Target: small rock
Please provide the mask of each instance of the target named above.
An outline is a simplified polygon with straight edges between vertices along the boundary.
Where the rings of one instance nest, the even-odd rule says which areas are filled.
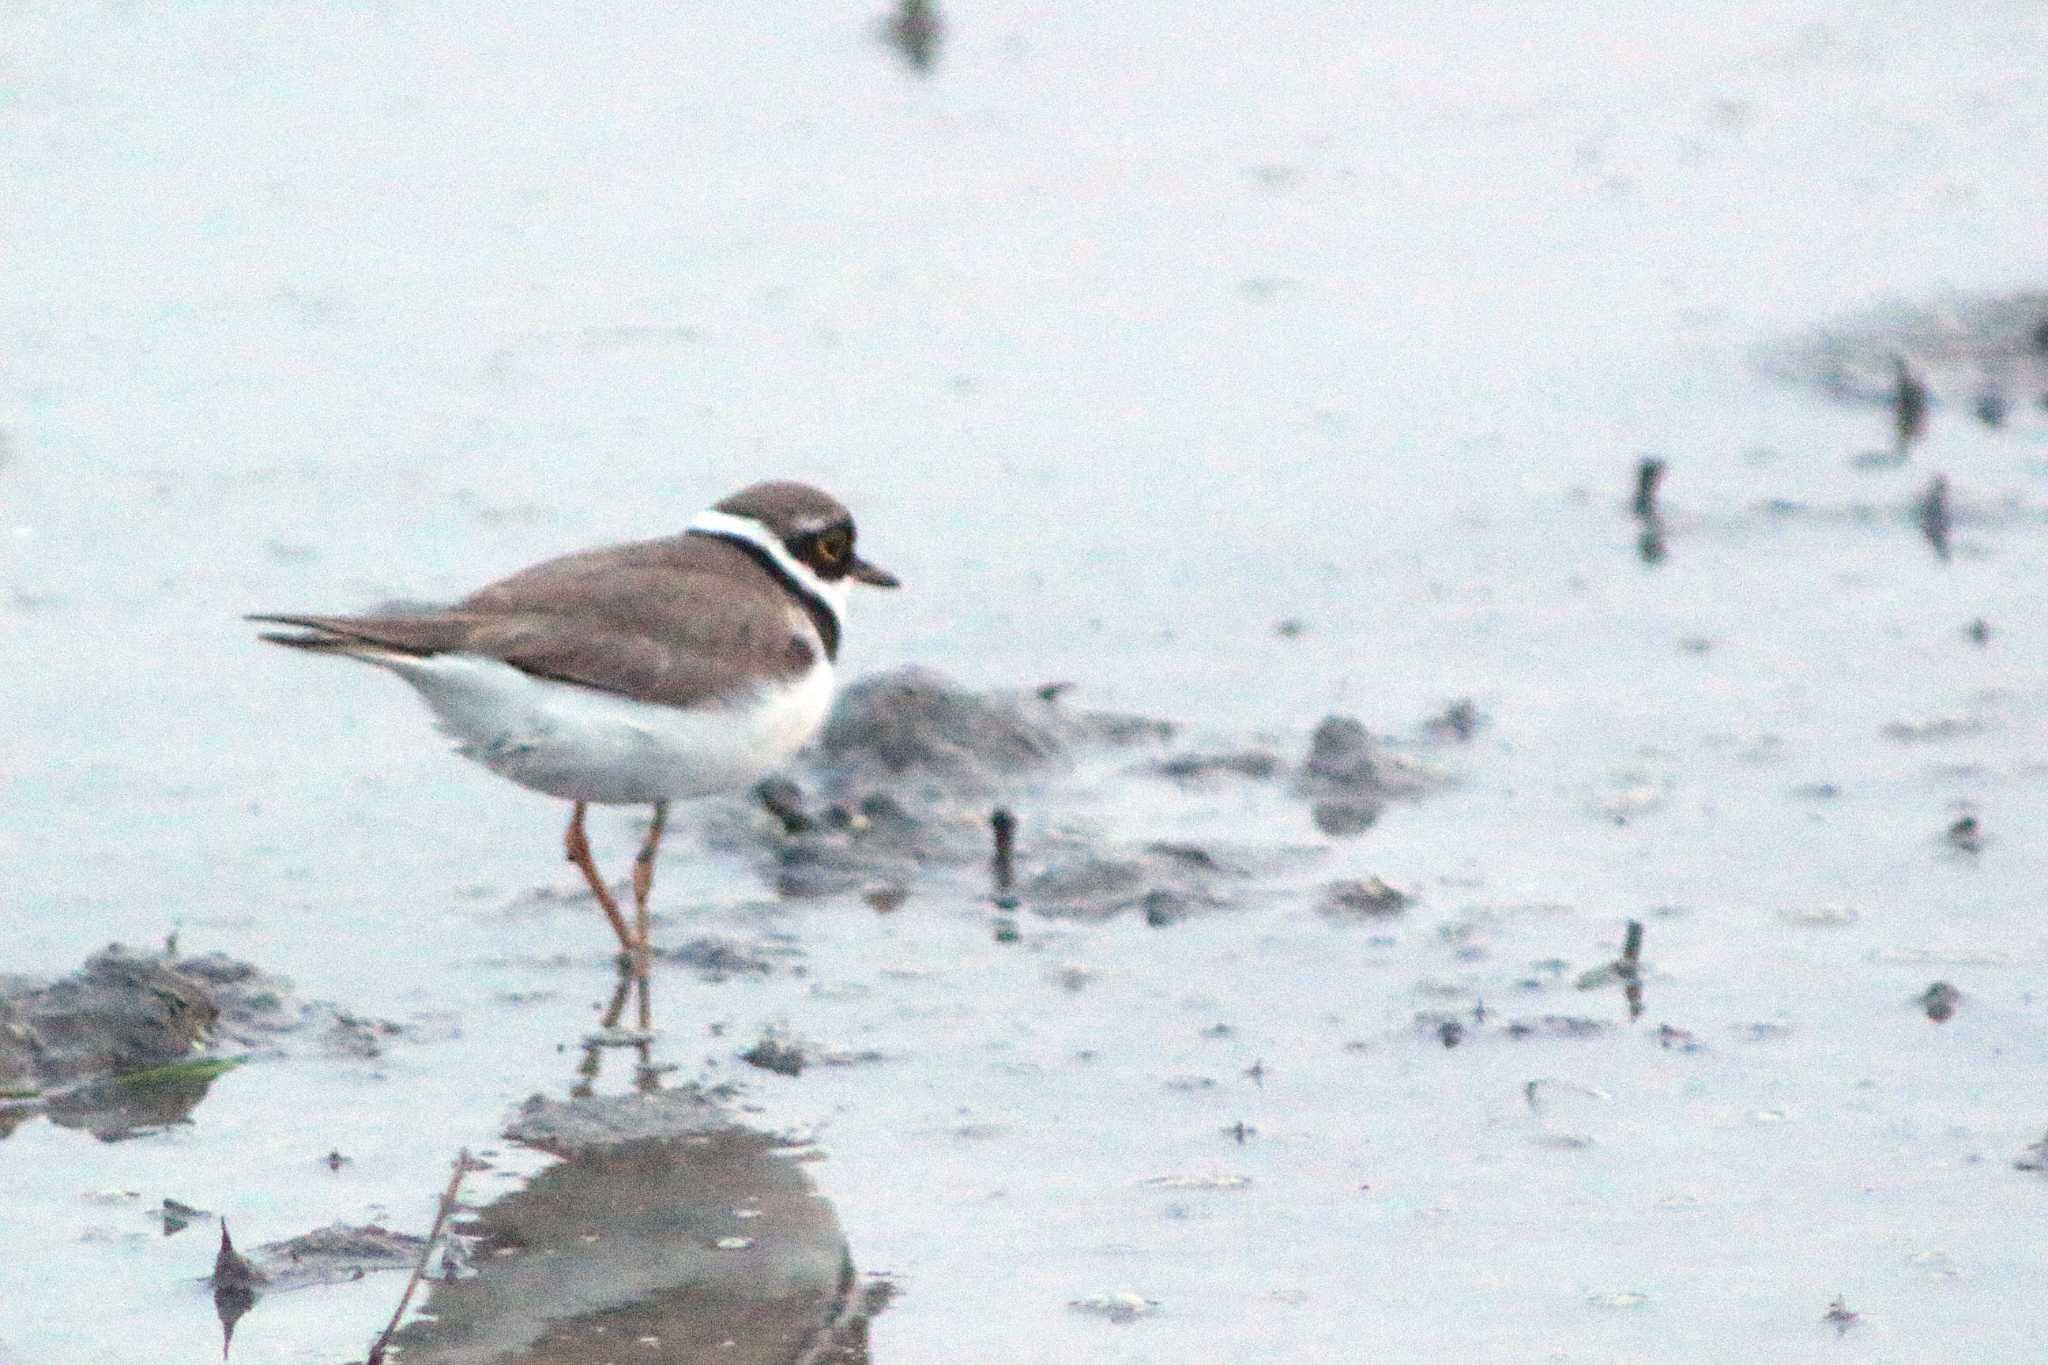
[[[1667,1024],[1659,1025],[1655,1036],[1660,1046],[1664,1048],[1684,1052],[1698,1051],[1701,1045],[1693,1034],[1686,1030]]]
[[[1327,884],[1323,889],[1317,908],[1320,914],[1337,919],[1384,918],[1399,914],[1409,908],[1413,902],[1412,896],[1391,886],[1378,877],[1374,876],[1363,879],[1346,879]]]
[[[801,1075],[807,1061],[806,1051],[802,1046],[778,1030],[771,1029],[763,1034],[753,1047],[740,1054],[742,1060],[756,1067],[779,1074],[793,1077]]]
[[[162,1224],[164,1236],[168,1237],[189,1227],[193,1222],[211,1219],[213,1214],[186,1204],[174,1198],[164,1197],[156,1216]]]
[[[1244,750],[1232,752],[1184,754],[1156,762],[1148,770],[1154,774],[1184,783],[1198,783],[1213,777],[1232,777],[1253,780],[1268,780],[1278,772],[1280,765],[1278,756],[1266,750]]]
[[[1542,1016],[1534,1020],[1517,1020],[1508,1024],[1504,1030],[1509,1037],[1518,1040],[1541,1036],[1563,1039],[1578,1039],[1593,1036],[1607,1031],[1610,1026],[1607,1021],[1585,1017],[1552,1014]]]
[[[1980,823],[1975,815],[1965,814],[1955,820],[1946,830],[1946,839],[1951,846],[1964,854],[1975,855],[1982,852],[1985,842]]]
[[[2015,1169],[2040,1173],[2048,1173],[2048,1135],[2028,1147],[2025,1154],[2015,1160]]]
[[[1461,698],[1448,703],[1443,711],[1425,721],[1423,727],[1426,734],[1441,741],[1465,742],[1471,740],[1486,721],[1471,698]]]
[[[1353,718],[1333,715],[1325,718],[1312,735],[1310,754],[1304,766],[1300,784],[1312,794],[1351,793],[1377,790],[1378,767],[1371,737],[1362,723]]]
[[[1180,893],[1166,888],[1156,888],[1146,893],[1141,903],[1146,925],[1157,928],[1169,926],[1185,918],[1189,912],[1190,903],[1187,897]]]
[[[1173,1191],[1238,1192],[1249,1188],[1252,1183],[1251,1177],[1243,1175],[1219,1174],[1178,1174],[1149,1177],[1138,1182],[1142,1188]]]
[[[1159,1303],[1132,1292],[1124,1291],[1119,1293],[1097,1295],[1071,1300],[1068,1305],[1070,1310],[1103,1318],[1115,1324],[1127,1324],[1157,1311]]]
[[[814,829],[814,823],[805,808],[803,793],[796,783],[786,778],[771,778],[763,781],[755,788],[756,795],[764,808],[780,822],[786,835],[798,835]]]
[[[693,968],[708,980],[721,981],[737,975],[769,975],[773,965],[756,947],[721,938],[700,935],[675,948],[658,950],[655,956]]]
[[[1931,1021],[1939,1023],[1948,1021],[1954,1014],[1962,998],[1961,992],[1947,981],[1937,981],[1930,985],[1918,998],[1918,1003]]]

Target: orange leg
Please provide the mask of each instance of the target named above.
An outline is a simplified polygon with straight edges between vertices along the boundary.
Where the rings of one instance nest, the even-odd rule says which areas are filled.
[[[646,837],[635,859],[633,875],[637,945],[635,957],[640,1025],[643,1031],[651,1029],[651,1007],[650,998],[651,932],[649,903],[658,848],[664,833],[668,814],[668,802],[659,800],[653,804],[653,814]]]
[[[629,954],[635,951],[635,945],[618,905],[603,881],[594,862],[584,828],[586,803],[576,801],[565,837],[566,858],[581,870],[594,896],[618,937],[622,950]]]

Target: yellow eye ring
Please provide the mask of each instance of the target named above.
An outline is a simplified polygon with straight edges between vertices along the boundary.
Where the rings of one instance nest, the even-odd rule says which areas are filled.
[[[851,534],[841,527],[827,532],[818,540],[818,552],[824,561],[831,564],[837,564],[846,559],[851,551]]]

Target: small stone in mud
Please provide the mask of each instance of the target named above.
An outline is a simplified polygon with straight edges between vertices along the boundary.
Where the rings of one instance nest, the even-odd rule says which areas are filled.
[[[1845,1334],[1847,1330],[1858,1322],[1860,1315],[1847,1307],[1842,1296],[1837,1296],[1832,1302],[1824,1316],[1824,1321],[1834,1326],[1839,1336]]]
[[[184,1230],[194,1222],[211,1219],[212,1214],[171,1197],[165,1197],[155,1214],[163,1228],[163,1235],[167,1237]]]
[[[1071,1300],[1068,1305],[1070,1310],[1103,1318],[1112,1323],[1126,1324],[1157,1311],[1159,1303],[1128,1291]]]
[[[1171,1174],[1145,1178],[1137,1182],[1141,1188],[1172,1191],[1223,1192],[1239,1192],[1249,1189],[1253,1182],[1251,1176],[1216,1173],[1212,1174]]]
[[[1965,814],[1954,821],[1946,830],[1946,838],[1951,846],[1966,854],[1974,855],[1982,852],[1985,842],[1980,823],[1974,815]]]
[[[700,936],[672,949],[657,950],[656,957],[693,968],[708,980],[721,981],[736,975],[769,975],[773,965],[757,948],[726,939],[709,936]]]
[[[1146,893],[1141,903],[1145,921],[1148,926],[1157,928],[1169,926],[1185,918],[1189,911],[1188,897],[1169,889],[1157,888]]]
[[[805,1050],[798,1043],[774,1030],[768,1030],[753,1047],[740,1054],[742,1060],[756,1067],[779,1074],[793,1077],[801,1075],[807,1061]]]
[[[1970,736],[1983,732],[1986,722],[1975,716],[1938,716],[1916,721],[1894,721],[1885,724],[1879,732],[1887,739],[1899,743],[1922,743],[1941,742]]]
[[[2040,1173],[2048,1173],[2048,1135],[2041,1140],[2031,1145],[2026,1149],[2026,1153],[2014,1161],[2015,1169]]]
[[[342,1154],[336,1149],[331,1149],[329,1154],[321,1159],[321,1164],[325,1165],[331,1172],[339,1172],[344,1166],[353,1164],[353,1159]]]
[[[1918,1002],[1929,1019],[1938,1023],[1945,1022],[1953,1016],[1962,998],[1960,991],[1947,981],[1937,981],[1929,986],[1918,998]]]
[[[1426,734],[1441,741],[1465,742],[1470,740],[1486,722],[1472,698],[1461,698],[1448,703],[1444,710],[1424,721],[1423,728]]]
[[[1438,1025],[1437,1035],[1443,1046],[1448,1049],[1457,1047],[1463,1039],[1465,1031],[1464,1025],[1457,1019],[1445,1019]]]
[[[1534,1020],[1517,1020],[1507,1025],[1505,1031],[1509,1037],[1519,1040],[1539,1035],[1557,1038],[1574,1039],[1592,1036],[1605,1031],[1609,1026],[1606,1021],[1578,1016],[1546,1015]]]
[[[863,894],[863,900],[879,914],[889,914],[901,908],[908,898],[909,892],[907,887],[900,885],[889,885],[867,889]]]
[[[1948,476],[1937,474],[1914,503],[1914,518],[1923,536],[1940,559],[1946,561],[1951,557],[1950,537],[1952,528],[1952,517]]]
[[[1183,754],[1154,763],[1149,769],[1154,774],[1184,783],[1196,783],[1212,777],[1235,777],[1253,780],[1269,780],[1279,771],[1280,761],[1276,754],[1263,750],[1244,750],[1232,752]]]
[[[1378,766],[1371,738],[1364,725],[1355,718],[1331,715],[1320,722],[1312,736],[1310,753],[1304,767],[1302,782],[1305,788],[1328,792],[1371,790],[1377,787]]]
[[[1685,1052],[1692,1052],[1700,1050],[1701,1045],[1691,1032],[1668,1024],[1659,1026],[1655,1036],[1660,1046],[1667,1049]]]
[[[1348,919],[1389,917],[1405,911],[1414,902],[1411,895],[1391,886],[1378,877],[1374,876],[1363,879],[1348,879],[1332,882],[1325,886],[1317,908],[1320,914],[1333,918]]]
[[[1965,637],[1972,643],[1980,647],[1987,645],[1992,632],[1988,621],[1982,617],[1976,617],[1964,629]]]
[[[1350,837],[1364,832],[1376,823],[1382,808],[1376,801],[1325,800],[1315,802],[1311,809],[1312,822],[1321,833],[1334,837]]]
[[[1305,623],[1297,618],[1283,618],[1274,624],[1274,632],[1277,636],[1288,639],[1299,638],[1306,630]]]
[[[806,811],[802,792],[796,783],[785,778],[771,778],[761,782],[754,790],[763,807],[781,823],[786,834],[795,835],[807,832],[815,826]]]
[[[1089,853],[1076,860],[1046,868],[1028,881],[1023,888],[1026,899],[1034,904],[1082,907],[1093,906],[1102,907],[1137,896],[1143,879],[1143,866],[1135,860],[1109,857]]]
[[[1974,414],[1985,426],[1996,429],[2003,425],[2007,416],[2008,402],[2003,394],[1994,390],[1988,390],[1978,395],[1973,407]]]

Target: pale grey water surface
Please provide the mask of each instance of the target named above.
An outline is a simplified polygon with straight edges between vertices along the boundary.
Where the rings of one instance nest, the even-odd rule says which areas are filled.
[[[1490,718],[1473,743],[1432,753],[1460,785],[1333,844],[1269,789],[1100,779],[1098,816],[1125,835],[1327,845],[1299,892],[1165,927],[1034,921],[1004,945],[974,895],[941,887],[882,917],[854,896],[779,905],[744,864],[674,844],[657,893],[663,938],[765,924],[793,935],[806,970],[714,983],[664,970],[657,1061],[741,1085],[763,1129],[804,1133],[857,1265],[902,1289],[873,1327],[877,1362],[2042,1360],[2045,1179],[2012,1163],[2048,1126],[2043,418],[2027,399],[1997,431],[1942,402],[1903,468],[1857,467],[1891,419],[1760,375],[1756,350],[1891,300],[2039,289],[2048,209],[2048,13],[2035,3],[1258,4],[958,5],[929,75],[910,72],[861,5],[13,4],[0,19],[0,429],[0,969],[54,976],[109,940],[231,952],[362,1014],[453,1021],[372,1061],[259,1059],[219,1080],[188,1126],[112,1144],[32,1119],[0,1143],[0,1361],[213,1361],[210,1224],[167,1239],[143,1215],[166,1195],[227,1216],[250,1245],[341,1219],[423,1231],[456,1147],[487,1147],[527,1094],[564,1094],[609,972],[603,930],[557,862],[561,811],[450,757],[391,679],[259,647],[238,613],[450,596],[550,552],[676,529],[701,505],[759,476],[811,477],[855,505],[869,550],[909,586],[857,602],[848,671],[919,661],[978,685],[1074,681],[1076,696],[1294,750],[1332,709],[1396,733],[1465,694]],[[357,1359],[397,1293],[376,1277],[266,1299],[236,1329],[237,1362]],[[768,1024],[885,1059],[780,1078],[733,1061]],[[1314,913],[1316,881],[1369,874],[1418,893],[1405,917],[1364,927]],[[1666,560],[1640,563],[1625,493],[1643,452],[1668,459]],[[1570,982],[1615,954],[1627,918],[1646,921],[1647,1013]],[[1930,554],[1907,509],[1935,472],[1952,481],[1955,556]],[[1605,1020],[1595,1037],[1510,1039],[1494,1022],[1553,1013]],[[1122,1293],[1157,1305],[1124,1324],[1068,1305]],[[1912,1003],[1937,978],[1964,994],[1943,1026]],[[1962,856],[1940,834],[1967,808],[1990,842]],[[633,826],[599,821],[600,854],[622,867]]]

